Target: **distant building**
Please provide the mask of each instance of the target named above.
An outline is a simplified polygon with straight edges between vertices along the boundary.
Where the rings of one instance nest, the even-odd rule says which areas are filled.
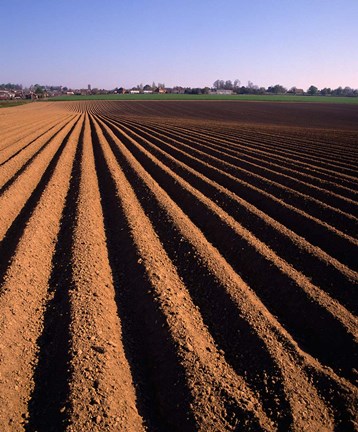
[[[155,93],[163,94],[167,92],[165,88],[164,88],[159,87],[155,89],[154,92]]]
[[[7,100],[12,98],[12,93],[8,92],[10,91],[0,90],[0,100]]]
[[[209,91],[209,94],[216,95],[214,94],[221,95],[231,95],[233,94],[233,90],[219,89],[215,90],[213,90]]]
[[[291,89],[287,91],[287,93],[297,95],[304,95],[304,91],[305,90],[294,87],[292,87]]]

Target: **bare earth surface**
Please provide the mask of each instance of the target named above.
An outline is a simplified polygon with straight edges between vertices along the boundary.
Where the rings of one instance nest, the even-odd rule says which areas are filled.
[[[358,110],[356,106],[222,102],[90,102],[34,103],[0,111],[0,432],[102,431],[161,432],[210,431],[358,431],[356,414],[357,390],[357,208]]]

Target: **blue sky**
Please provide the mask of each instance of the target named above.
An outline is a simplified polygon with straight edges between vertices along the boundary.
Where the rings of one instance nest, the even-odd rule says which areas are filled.
[[[249,80],[262,87],[279,83],[287,87],[296,86],[306,89],[311,83],[320,88],[327,86],[335,88],[340,85],[358,88],[358,0],[124,0],[0,0],[1,10],[0,65],[0,82],[13,82],[28,85],[37,83],[81,87],[113,88],[117,86],[129,87],[141,83],[163,82],[167,85],[198,86],[211,86],[216,79],[239,79],[245,86]]]

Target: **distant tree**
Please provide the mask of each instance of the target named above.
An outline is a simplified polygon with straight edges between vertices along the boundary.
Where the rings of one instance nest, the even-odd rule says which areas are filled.
[[[189,88],[185,88],[185,94],[202,94],[202,89],[200,88],[193,88],[187,87]]]
[[[148,91],[152,90],[152,87],[148,84],[146,84],[143,88],[144,91]]]
[[[332,92],[331,88],[324,88],[320,90],[320,94],[323,96],[326,96],[331,94]]]
[[[225,81],[223,80],[216,80],[214,83],[214,88],[218,89],[216,90],[223,89],[225,88]]]
[[[354,90],[351,88],[347,86],[347,88],[346,86],[343,90],[343,94],[344,96],[348,96],[349,97],[354,95]]]
[[[245,93],[250,94],[257,94],[259,89],[257,85],[250,81],[248,81],[248,85],[247,85]]]
[[[202,93],[205,94],[209,94],[210,88],[209,87],[205,87],[202,89]]]
[[[18,84],[8,83],[2,83],[4,84],[0,84],[0,89],[3,90],[22,90],[22,85]]]
[[[68,91],[68,87],[64,86],[66,87],[63,87],[63,91],[66,91],[64,92]]]
[[[233,86],[235,90],[236,88],[237,90],[238,86],[239,88],[241,83],[239,79],[235,79],[234,81],[234,85]]]
[[[234,85],[231,80],[225,80],[227,81],[221,80],[217,80],[213,83],[213,87],[218,90],[226,89],[227,90],[237,90],[240,85],[240,81],[238,79],[234,81]]]
[[[343,94],[343,89],[341,86],[337,88],[332,91],[332,95],[337,96],[342,96]]]
[[[236,90],[237,95],[238,94],[247,94],[249,93],[249,89],[245,86],[242,86],[238,88]]]
[[[312,85],[308,88],[307,93],[307,94],[313,96],[318,94],[318,88],[316,86]]]
[[[43,95],[45,90],[44,87],[38,84],[35,84],[34,89],[34,93],[38,95],[38,96],[42,96]]]
[[[224,89],[228,90],[232,90],[233,89],[233,85],[231,80],[227,80],[226,82],[225,80]]]
[[[287,91],[287,89],[281,85],[277,84],[276,85],[268,87],[267,92],[275,94],[285,94]]]
[[[152,85],[152,90],[155,90],[156,86],[155,82],[153,80]]]

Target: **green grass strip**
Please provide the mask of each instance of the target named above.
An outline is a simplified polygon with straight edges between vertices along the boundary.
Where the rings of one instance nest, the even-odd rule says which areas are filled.
[[[358,97],[346,97],[324,96],[305,96],[283,95],[199,95],[177,94],[126,94],[122,95],[114,94],[109,94],[107,95],[64,95],[42,100],[43,101],[70,101],[93,100],[111,100],[124,101],[131,100],[135,101],[154,100],[194,101],[196,100],[203,101],[251,101],[255,102],[259,101],[274,102],[326,103],[351,104],[358,104]]]

